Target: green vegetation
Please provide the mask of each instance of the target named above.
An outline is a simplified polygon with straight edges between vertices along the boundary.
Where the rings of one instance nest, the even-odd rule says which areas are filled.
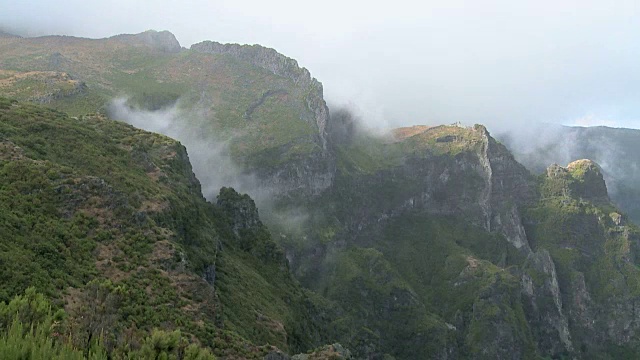
[[[228,209],[205,202],[189,165],[184,148],[173,140],[95,115],[75,119],[57,111],[0,98],[0,226],[3,236],[0,251],[1,301],[7,301],[31,286],[51,298],[55,308],[64,308],[68,315],[67,324],[74,329],[74,344],[89,348],[92,339],[101,338],[109,356],[115,356],[121,344],[140,344],[138,356],[151,356],[150,350],[172,354],[200,354],[182,340],[194,338],[220,356],[262,357],[275,346],[285,350],[304,351],[320,344],[325,334],[314,314],[324,312],[322,305],[317,305],[289,274],[283,255],[260,222],[235,234],[233,230],[234,214]],[[253,201],[227,188],[228,202]],[[199,274],[214,273],[208,285]],[[34,333],[20,340],[29,342],[42,334]],[[53,345],[45,351],[59,351]]]
[[[401,144],[404,151],[418,155],[425,152],[430,153],[456,155],[466,151],[475,149],[482,144],[485,129],[481,126],[474,128],[469,128],[453,125],[449,126],[439,126],[427,129],[426,131],[419,133],[404,140]]]
[[[401,165],[405,159],[400,146],[394,143],[390,143],[384,139],[371,136],[359,135],[346,146],[340,146],[338,149],[338,168],[342,175],[372,174],[379,171]]]
[[[562,176],[541,177],[540,186],[543,199],[525,213],[532,225],[527,230],[531,243],[537,248],[543,248],[548,250],[555,264],[560,286],[564,289],[571,289],[579,281],[583,281],[593,300],[605,307],[623,306],[640,297],[640,270],[635,255],[638,250],[637,240],[640,236],[639,230],[633,225],[620,226],[612,222],[619,216],[610,216],[617,212],[611,204],[600,201],[593,202],[584,200],[581,196],[570,196],[575,188],[574,182],[592,176],[593,165],[586,162],[579,162]],[[598,358],[608,358],[612,354],[637,354],[637,342],[632,341],[623,346],[614,346],[610,344],[585,344],[581,350],[586,357],[586,352],[590,352],[589,357]],[[584,334],[585,330],[573,324],[573,334]],[[568,311],[575,311],[572,303],[567,303]],[[604,325],[596,322],[597,327]]]
[[[171,105],[179,99],[182,107],[189,108],[195,107],[201,112],[192,125],[201,127],[204,135],[215,137],[220,141],[228,141],[231,137],[230,147],[233,158],[248,166],[276,166],[320,151],[315,136],[318,132],[313,113],[305,102],[308,90],[300,88],[293,81],[226,54],[204,54],[189,50],[176,53],[160,53],[142,46],[131,46],[115,40],[95,41],[75,39],[73,47],[57,46],[58,38],[34,40],[34,46],[14,47],[0,58],[0,69],[25,74],[35,69],[50,69],[53,71],[28,76],[9,87],[2,88],[3,95],[22,100],[42,100],[49,107],[77,116],[104,110],[106,104],[117,96],[129,97],[129,105],[153,111]],[[277,95],[270,96],[254,110],[250,119],[245,118],[245,113],[266,91],[280,91]],[[86,86],[79,90],[69,86],[80,81]],[[44,79],[55,75],[59,80]],[[67,80],[72,72],[74,81]],[[262,156],[266,151],[271,155]]]
[[[86,342],[79,342],[78,336],[82,337],[62,309],[52,313],[50,302],[41,294],[37,293],[34,288],[28,288],[23,295],[18,295],[8,303],[0,302],[0,354],[9,359],[58,360],[85,359],[89,360],[114,359],[150,359],[201,360],[216,360],[208,349],[203,348],[181,336],[180,331],[167,332],[155,329],[150,336],[146,337],[140,345],[139,349],[132,349],[129,344],[121,343],[108,354],[104,346],[105,338],[105,331],[98,337],[90,339]]]
[[[46,107],[0,98],[0,353],[16,358],[105,359],[239,359],[260,359],[272,353],[308,352],[294,359],[339,358],[348,353],[340,345],[318,346],[340,340],[356,357],[389,359],[438,358],[586,358],[637,357],[640,346],[632,319],[640,294],[640,231],[609,203],[602,172],[594,162],[578,160],[566,168],[554,167],[535,181],[483,127],[439,126],[396,129],[392,136],[380,137],[359,133],[346,115],[344,128],[327,126],[329,142],[320,139],[315,116],[326,109],[312,104],[322,92],[295,64],[276,57],[273,64],[254,66],[247,56],[268,56],[260,46],[243,47],[243,54],[166,53],[116,40],[92,40],[55,38],[18,39],[29,46],[5,46],[0,57],[0,90],[18,100],[45,103]],[[183,146],[166,136],[148,133],[105,117],[105,102],[116,96],[127,96],[127,106],[153,111],[172,107],[190,111],[182,119],[204,136],[227,142],[233,159],[258,176],[279,174],[278,181],[296,180],[267,214],[271,232],[261,222],[253,199],[223,187],[215,205],[204,200]],[[305,183],[332,182],[319,196],[301,196]],[[620,185],[617,190],[633,195],[635,190]],[[528,243],[517,249],[523,238],[523,223]],[[290,76],[279,76],[285,67]]]

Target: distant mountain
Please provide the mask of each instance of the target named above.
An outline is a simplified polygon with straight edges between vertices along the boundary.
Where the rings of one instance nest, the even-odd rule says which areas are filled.
[[[0,37],[11,37],[15,38],[19,37],[19,36],[12,34],[8,32],[6,32],[0,29]]]
[[[111,37],[113,39],[127,43],[136,46],[142,46],[147,47],[164,52],[171,53],[180,52],[181,48],[180,44],[172,33],[168,31],[159,31],[149,30],[139,34],[124,34]]]
[[[322,85],[295,61],[269,48],[206,41],[183,50],[169,33],[146,32],[97,40],[68,37],[0,38],[0,95],[21,100],[0,102],[0,180],[2,241],[2,300],[7,301],[33,285],[70,314],[68,326],[88,315],[97,287],[121,302],[80,333],[85,337],[104,329],[115,336],[106,346],[112,355],[122,347],[141,352],[152,328],[184,331],[188,338],[226,359],[247,358],[286,359],[298,352],[292,359],[354,358],[359,359],[444,359],[635,358],[640,356],[640,231],[609,199],[618,199],[619,183],[607,183],[615,168],[595,151],[609,139],[626,150],[619,163],[633,170],[635,134],[599,129],[564,129],[560,136],[575,136],[578,151],[546,163],[532,151],[511,153],[517,147],[505,137],[498,142],[483,125],[399,128],[384,136],[367,134],[347,112],[330,112],[322,96]],[[252,199],[228,187],[211,189],[221,179],[239,184],[257,197],[261,215]],[[171,138],[142,131],[114,120],[121,119],[179,137],[186,147]],[[559,145],[551,141],[540,155],[556,156]],[[0,330],[7,333],[1,309]]]

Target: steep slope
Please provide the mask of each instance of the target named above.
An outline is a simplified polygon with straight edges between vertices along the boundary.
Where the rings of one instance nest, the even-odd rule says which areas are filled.
[[[376,358],[388,353],[398,358],[534,358],[538,356],[594,358],[637,356],[633,307],[637,299],[638,264],[634,257],[638,244],[636,231],[610,203],[600,166],[589,160],[574,161],[566,168],[552,166],[544,177],[537,180],[483,127],[440,126],[397,129],[393,137],[379,139],[358,135],[337,149],[338,164],[335,184],[310,211],[307,229],[281,237],[294,270],[304,284],[343,306],[345,313],[336,325],[349,325],[343,340],[358,357]],[[595,301],[592,293],[601,291],[604,279],[613,280],[616,291],[609,299],[604,294]],[[610,272],[598,274],[604,264]]]
[[[341,321],[350,325],[346,342],[357,356],[377,358],[385,353],[401,358],[464,358],[468,357],[519,358],[534,356],[534,343],[519,300],[520,287],[518,277],[506,269],[524,259],[531,252],[520,217],[520,210],[536,199],[535,183],[526,170],[480,126],[468,128],[442,126],[409,130],[397,130],[395,138],[381,139],[358,135],[350,142],[336,148],[338,161],[335,185],[326,193],[322,203],[309,210],[312,218],[305,233],[314,236],[300,242],[290,235],[283,241],[294,269],[304,284],[342,305],[347,314]]]
[[[528,232],[535,247],[549,252],[557,274],[557,286],[561,296],[555,306],[562,307],[567,320],[575,351],[583,358],[636,358],[640,350],[637,334],[639,329],[638,317],[635,309],[640,299],[640,269],[637,255],[640,248],[640,240],[638,228],[630,223],[609,203],[603,178],[599,166],[588,160],[580,160],[572,163],[566,168],[552,165],[541,179],[541,200],[528,211]]]
[[[229,189],[223,189],[215,206],[206,202],[200,192],[200,184],[192,173],[185,148],[174,140],[95,115],[74,119],[63,113],[37,106],[18,103],[1,98],[0,103],[0,224],[2,234],[0,256],[1,280],[0,301],[7,301],[31,286],[48,295],[70,315],[68,332],[75,345],[82,348],[101,333],[109,334],[104,343],[110,352],[133,346],[154,328],[171,329],[180,328],[222,357],[260,358],[275,346],[284,351],[305,351],[320,344],[327,332],[322,329],[324,308],[315,303],[290,275],[283,255],[259,220],[252,200]]]

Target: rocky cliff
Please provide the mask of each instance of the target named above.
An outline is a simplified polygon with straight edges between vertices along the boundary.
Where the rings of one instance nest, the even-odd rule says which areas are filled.
[[[515,133],[509,134],[501,134],[498,138],[505,143],[510,150],[514,152],[515,158],[535,174],[543,173],[550,164],[567,164],[577,159],[590,159],[601,165],[601,172],[606,180],[611,200],[637,224],[640,223],[640,190],[640,161],[636,155],[640,150],[640,130],[635,129],[615,128],[601,126],[595,127],[554,127],[547,124],[540,131],[539,141],[530,141],[524,137],[529,136]],[[522,142],[529,143],[526,147],[521,146]]]
[[[212,41],[205,41],[191,46],[190,50],[202,53],[217,54],[227,54],[269,71],[275,75],[289,79],[297,86],[301,88],[307,93],[304,100],[309,111],[313,114],[313,118],[323,149],[326,149],[327,126],[329,118],[329,111],[323,97],[323,88],[321,83],[311,76],[310,72],[305,67],[299,67],[297,61],[280,54],[276,50],[258,45],[223,44]]]
[[[535,199],[536,190],[531,176],[525,168],[515,161],[507,149],[493,139],[484,126],[478,125],[471,128],[462,128],[455,126],[445,126],[429,128],[410,137],[384,146],[400,149],[399,165],[390,166],[374,173],[347,173],[343,167],[336,192],[345,192],[362,207],[350,221],[356,233],[362,229],[402,214],[407,211],[423,211],[430,214],[460,216],[489,232],[500,233],[517,248],[525,252],[530,251],[529,246],[520,216],[520,209]]]
[[[548,291],[557,294],[549,297],[555,299],[556,315],[551,317],[547,311],[546,321],[555,318],[551,327],[534,326],[538,329],[556,329],[556,344],[562,343],[566,352],[585,358],[597,358],[636,357],[639,345],[634,336],[638,330],[637,315],[634,308],[638,303],[639,294],[636,285],[640,279],[640,273],[635,256],[639,248],[638,229],[633,225],[627,223],[609,201],[607,191],[599,166],[590,160],[578,160],[563,168],[556,165],[549,167],[541,182],[541,200],[527,212],[530,239],[537,249],[544,249],[551,255],[546,263],[555,265],[555,276],[548,277],[542,282],[538,280]],[[554,345],[540,348],[541,353],[552,353],[549,349],[558,347]],[[537,302],[542,302],[550,296],[538,296]],[[554,338],[549,336],[540,336],[547,339]]]
[[[597,358],[616,351],[627,354],[633,353],[636,344],[632,338],[635,320],[613,320],[614,313],[635,319],[632,309],[636,301],[628,282],[619,284],[620,301],[631,304],[624,307],[598,303],[591,292],[598,287],[595,264],[610,263],[612,272],[604,277],[629,276],[633,284],[638,278],[637,267],[632,259],[638,246],[634,228],[624,227],[624,218],[612,208],[599,166],[590,160],[575,161],[565,168],[552,165],[544,178],[537,180],[481,125],[470,128],[455,126],[427,127],[396,130],[394,139],[356,138],[337,149],[338,164],[335,184],[326,192],[325,201],[315,205],[323,210],[323,215],[312,217],[309,231],[318,235],[302,243],[289,240],[284,242],[294,270],[305,284],[340,304],[353,318],[351,324],[364,329],[376,329],[374,335],[353,331],[345,341],[357,356],[375,358],[387,352],[401,358],[420,356],[436,358],[528,358],[537,355],[555,357],[570,356]],[[428,349],[397,334],[419,332],[424,328]],[[613,260],[618,252],[604,246],[615,243],[627,249],[619,260]],[[587,343],[590,336],[598,338],[599,342]]]

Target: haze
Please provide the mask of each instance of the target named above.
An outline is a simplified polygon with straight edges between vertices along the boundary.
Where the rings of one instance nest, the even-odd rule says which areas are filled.
[[[405,1],[383,2],[330,0],[306,3],[295,1],[149,1],[18,1],[0,0],[0,29],[24,35],[62,34],[98,38],[123,33],[137,33],[148,29],[171,30],[184,47],[203,40],[265,45],[296,59],[324,84],[326,98],[333,104],[352,106],[368,124],[383,127],[415,124],[462,123],[485,123],[491,128],[519,128],[537,122],[577,125],[600,125],[640,128],[640,74],[637,63],[640,56],[640,26],[638,1],[483,1]]]

